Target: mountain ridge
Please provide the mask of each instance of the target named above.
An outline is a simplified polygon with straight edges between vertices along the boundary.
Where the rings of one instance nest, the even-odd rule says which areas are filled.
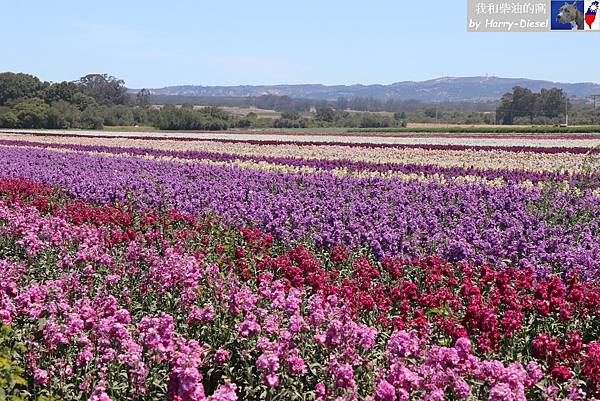
[[[510,91],[514,86],[521,86],[537,91],[556,87],[565,90],[570,97],[587,97],[600,94],[600,84],[589,82],[567,83],[521,78],[505,78],[493,76],[476,76],[472,77],[442,77],[424,81],[401,81],[389,84],[375,84],[365,85],[361,84],[345,85],[299,84],[217,86],[187,85],[168,86],[161,88],[149,89],[155,95],[199,96],[253,97],[267,95],[288,96],[294,98],[301,98],[317,100],[332,100],[340,98],[364,98],[369,97],[380,100],[416,100],[429,102],[462,101],[483,102],[497,100],[505,93]],[[131,89],[134,94],[139,90]]]

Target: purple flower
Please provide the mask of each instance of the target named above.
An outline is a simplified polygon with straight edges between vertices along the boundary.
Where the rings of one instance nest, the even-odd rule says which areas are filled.
[[[388,342],[387,349],[388,354],[393,357],[402,359],[411,357],[417,355],[419,350],[419,340],[413,333],[409,333],[402,331],[393,334]]]
[[[543,377],[543,373],[541,369],[538,364],[532,361],[528,363],[527,367],[527,371],[528,379],[526,382],[527,387],[532,387],[538,383],[540,382],[540,381]]]
[[[509,385],[505,383],[501,383],[492,387],[490,391],[489,401],[516,401],[514,397],[513,392]]]
[[[286,358],[286,363],[287,361],[288,368],[292,374],[298,375],[302,375],[306,374],[307,370],[304,360],[298,356],[296,351],[291,355]]]
[[[230,357],[230,352],[222,348],[219,348],[215,353],[214,360],[215,364],[219,366],[223,364],[228,361]]]
[[[396,401],[396,392],[394,386],[385,380],[380,380],[376,387],[375,392],[375,401]]]
[[[209,401],[237,401],[238,398],[235,391],[237,387],[232,383],[226,383],[219,386],[213,395],[209,397]]]
[[[256,316],[250,315],[238,326],[238,330],[239,334],[243,337],[250,337],[261,332],[261,327],[256,321]]]
[[[264,384],[271,388],[274,388],[278,386],[280,382],[279,376],[275,373],[269,373],[264,376]]]
[[[49,379],[49,375],[47,371],[42,369],[37,368],[33,370],[33,374],[34,380],[36,384],[44,386],[44,385],[48,384]]]
[[[348,364],[344,364],[337,367],[335,371],[335,379],[334,377],[336,387],[342,389],[355,389],[356,385],[354,378],[352,366]]]

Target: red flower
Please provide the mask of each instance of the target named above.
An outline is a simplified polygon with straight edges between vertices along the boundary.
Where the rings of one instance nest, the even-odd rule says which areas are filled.
[[[561,365],[556,365],[551,371],[551,375],[552,377],[560,382],[564,382],[568,381],[571,377],[571,373],[569,369]]]
[[[600,342],[592,342],[587,345],[587,351],[585,356],[582,361],[583,369],[583,375],[587,378],[591,391],[591,395],[596,396],[600,396]]]

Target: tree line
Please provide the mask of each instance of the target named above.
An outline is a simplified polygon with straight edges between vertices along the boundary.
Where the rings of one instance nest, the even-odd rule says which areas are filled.
[[[123,80],[106,74],[88,74],[75,81],[50,83],[28,74],[6,72],[0,74],[0,128],[100,129],[106,126],[150,126],[166,130],[222,130],[234,128],[309,128],[332,127],[359,128],[388,128],[403,127],[408,123],[471,124],[556,124],[564,121],[564,113],[568,108],[570,124],[591,125],[600,123],[598,109],[585,102],[571,102],[566,95],[561,89],[543,89],[538,93],[519,87],[504,95],[498,103],[449,103],[427,104],[416,101],[361,99],[313,100],[271,95],[241,98],[227,97],[196,97],[156,96],[146,89],[129,94]],[[252,107],[280,112],[279,118],[263,118],[252,112],[242,116],[236,116],[218,107]]]
[[[44,82],[30,74],[5,72],[0,74],[0,127],[13,128],[52,128],[63,129],[72,128],[95,129],[101,128],[106,124],[117,123],[130,115],[132,120],[142,122],[148,120],[144,110],[129,107],[130,99],[123,81],[106,74],[89,74],[76,81],[54,83]]]
[[[538,93],[533,92],[529,89],[517,86],[512,91],[503,95],[496,112],[498,122],[505,125],[510,125],[515,123],[536,124],[540,125],[557,124],[563,119],[568,109],[572,106],[563,90],[555,88],[549,89],[543,89]]]
[[[30,74],[6,72],[0,74],[0,128],[100,129],[106,126],[123,126],[148,125],[167,130],[223,130],[233,128],[290,128],[335,126],[352,127],[395,127],[403,124],[397,118],[369,113],[352,113],[333,110],[328,103],[321,103],[314,113],[309,113],[314,103],[303,99],[291,99],[284,97],[263,97],[254,104],[259,108],[282,110],[281,117],[276,119],[260,118],[253,112],[241,117],[233,115],[216,106],[197,108],[187,102],[181,106],[168,105],[158,108],[152,107],[153,101],[151,91],[143,89],[134,94],[129,94],[124,81],[107,74],[88,74],[75,81],[54,83],[45,82]],[[300,114],[298,107],[305,113]]]

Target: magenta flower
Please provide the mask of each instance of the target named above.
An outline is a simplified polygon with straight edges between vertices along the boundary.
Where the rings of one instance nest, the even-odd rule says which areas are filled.
[[[220,348],[215,352],[214,361],[216,365],[222,365],[228,361],[230,357],[230,352],[222,348]]]
[[[232,383],[226,383],[219,386],[213,395],[209,397],[209,401],[237,401],[238,399],[235,391],[237,387]]]
[[[336,387],[342,389],[355,389],[356,385],[354,378],[353,369],[351,365],[347,364],[339,365],[335,371],[335,379],[334,377]]]
[[[397,397],[396,396],[396,391],[394,386],[385,380],[380,380],[376,387],[374,397],[376,401],[396,401]]]

